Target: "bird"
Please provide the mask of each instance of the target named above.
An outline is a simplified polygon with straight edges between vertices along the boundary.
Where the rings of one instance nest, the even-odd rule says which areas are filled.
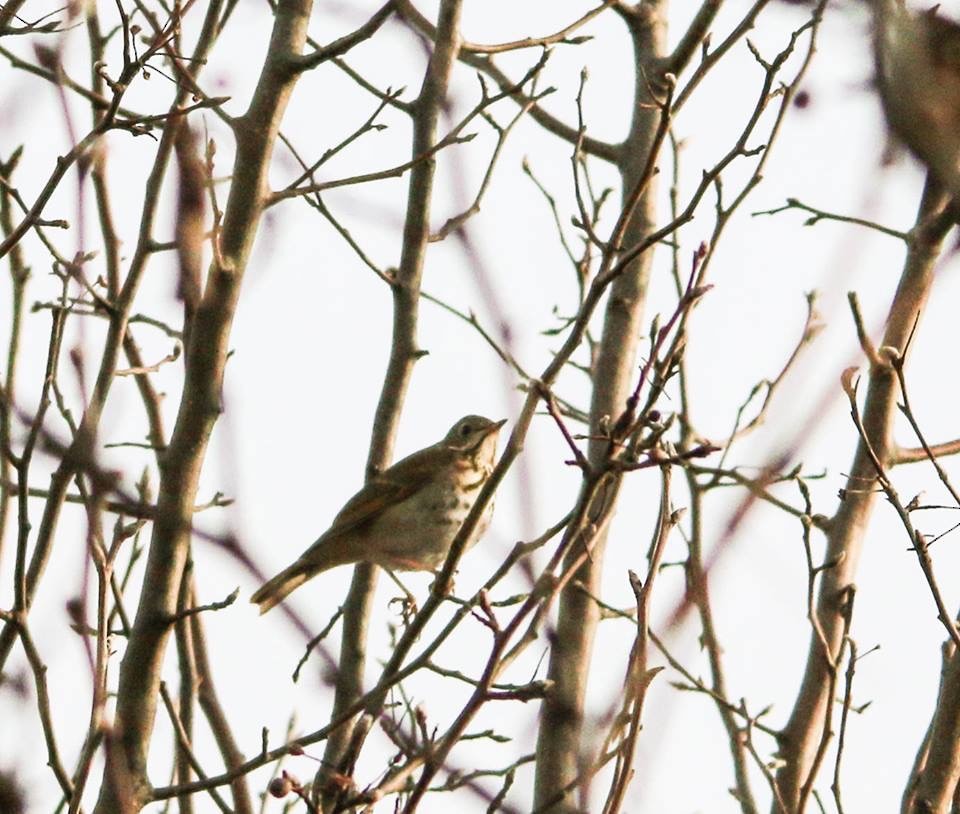
[[[457,421],[439,442],[413,453],[375,476],[343,506],[330,527],[293,563],[268,581],[251,596],[251,602],[258,605],[262,615],[314,576],[335,566],[361,562],[374,563],[390,570],[435,571],[443,565],[451,544],[493,469],[498,435],[506,420],[496,421],[477,415],[468,415]],[[467,542],[467,548],[476,543],[486,530],[492,516],[493,504],[491,499]]]
[[[938,7],[922,12],[909,11],[899,0],[871,0],[874,22],[874,52],[878,87],[886,118],[891,130],[932,172],[943,187],[956,199],[960,199],[960,24],[937,13]]]

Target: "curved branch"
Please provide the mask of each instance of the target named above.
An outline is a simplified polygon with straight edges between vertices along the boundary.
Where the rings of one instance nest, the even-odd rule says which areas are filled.
[[[546,111],[533,99],[523,92],[521,86],[514,82],[485,55],[461,52],[458,57],[462,62],[481,71],[495,81],[502,92],[511,97],[518,104],[525,106],[529,105],[529,115],[546,130],[571,144],[575,144],[581,136],[578,130],[566,124]],[[436,41],[436,29],[412,4],[409,0],[397,0],[397,12],[420,33],[432,40]],[[620,153],[619,147],[590,137],[583,137],[582,148],[584,152],[612,163],[618,160]]]
[[[368,21],[354,31],[311,53],[299,57],[294,60],[295,68],[302,71],[310,70],[336,57],[341,57],[357,45],[373,36],[382,26],[394,11],[394,0],[388,0]]]
[[[791,812],[799,810],[801,790],[808,786],[807,781],[823,738],[828,708],[831,703],[828,662],[824,659],[823,644],[827,644],[832,658],[840,650],[845,625],[844,598],[854,581],[868,521],[872,514],[877,492],[863,485],[872,483],[876,475],[872,452],[881,462],[889,460],[892,428],[897,409],[898,381],[891,366],[873,368],[863,412],[865,435],[859,443],[847,481],[844,499],[829,526],[824,560],[836,564],[822,574],[816,612],[823,639],[812,633],[803,679],[789,719],[780,736],[780,754],[785,762],[777,774],[777,781]],[[899,287],[892,303],[882,344],[903,351],[918,316],[923,310],[934,279],[935,262],[951,224],[943,215],[946,200],[929,182],[918,211],[914,240],[909,248]]]
[[[705,56],[683,88],[678,94],[674,109],[681,108],[694,90],[713,67],[748,31],[752,29],[757,17],[770,0],[755,0],[755,2],[737,25],[718,47]]]
[[[704,0],[690,24],[684,32],[671,54],[662,63],[664,72],[671,73],[677,75],[686,68],[698,48],[704,43],[709,31],[710,26],[723,3],[723,0]]]
[[[568,36],[601,13],[616,2],[616,0],[605,0],[605,2],[589,11],[572,23],[566,26],[553,34],[540,37],[527,37],[519,40],[493,45],[484,45],[465,41],[461,47],[461,52],[477,54],[491,54],[536,47],[546,47],[553,44],[564,43],[576,44],[588,38],[576,41],[567,40]]]
[[[960,453],[960,439],[955,439],[950,441],[923,447],[907,448],[898,446],[891,455],[891,461],[893,465],[914,463],[931,459],[950,456]]]

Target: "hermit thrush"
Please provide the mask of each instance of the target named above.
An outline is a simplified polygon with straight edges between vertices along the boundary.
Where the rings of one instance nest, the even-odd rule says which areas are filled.
[[[290,566],[264,584],[250,599],[264,613],[313,576],[335,566],[363,561],[377,564],[392,570],[434,570],[442,566],[452,542],[493,468],[498,432],[505,422],[472,415],[459,419],[442,440],[403,459],[376,476],[346,503],[329,528]],[[485,531],[493,510],[491,500],[466,545],[473,545]]]
[[[930,170],[955,199],[960,199],[960,25],[936,13],[937,7],[921,13],[911,12],[898,0],[871,0],[875,20],[874,47],[878,86],[885,113],[891,129]]]

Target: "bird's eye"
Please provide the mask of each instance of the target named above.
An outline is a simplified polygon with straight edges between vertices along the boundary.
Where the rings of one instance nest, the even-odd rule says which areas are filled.
[[[472,427],[470,423],[466,423],[461,426],[460,432],[463,437],[466,437],[470,435],[472,431]]]

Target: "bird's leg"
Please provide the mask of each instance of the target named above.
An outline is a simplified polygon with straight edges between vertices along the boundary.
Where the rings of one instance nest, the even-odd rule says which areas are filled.
[[[385,569],[387,574],[404,593],[404,597],[393,597],[387,605],[391,606],[395,603],[399,603],[401,606],[400,610],[404,623],[407,624],[412,616],[416,614],[418,610],[418,606],[415,598],[391,569]]]

